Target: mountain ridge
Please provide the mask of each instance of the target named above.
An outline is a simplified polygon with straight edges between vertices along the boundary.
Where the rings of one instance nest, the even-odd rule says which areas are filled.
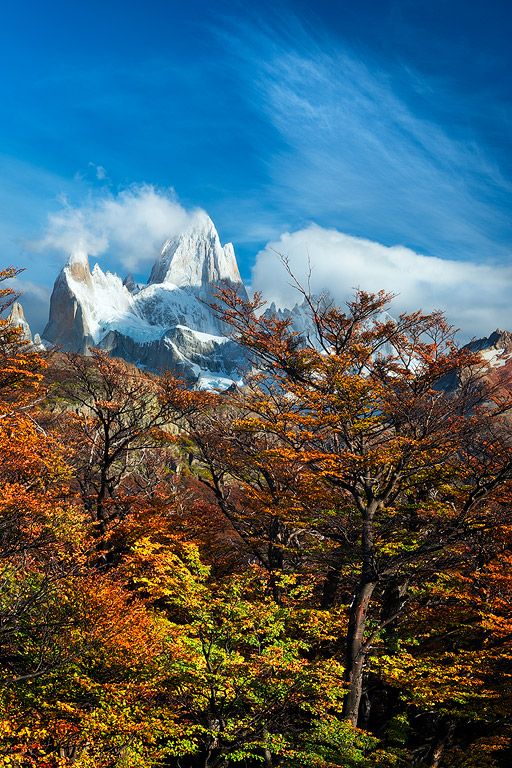
[[[220,287],[235,288],[245,300],[247,293],[239,271],[234,248],[231,243],[222,245],[213,221],[204,211],[193,214],[188,226],[175,236],[165,241],[152,267],[146,284],[137,284],[130,274],[123,278],[95,264],[91,270],[87,252],[79,246],[73,250],[55,282],[50,301],[49,319],[43,333],[43,344],[86,355],[92,347],[98,347],[139,366],[157,372],[169,370],[185,378],[191,385],[224,389],[240,383],[250,364],[240,346],[229,337],[230,330],[211,308]],[[498,329],[488,336],[470,341],[466,346],[473,351],[478,351],[491,369],[512,365],[512,333]],[[292,330],[308,338],[315,337],[304,301],[291,308],[278,308],[272,303],[264,313],[289,322]],[[21,306],[17,302],[11,313],[11,322],[22,327],[24,335],[31,342],[32,336]]]
[[[226,327],[210,307],[219,288],[228,286],[236,289],[244,299],[248,295],[241,279],[233,246],[229,244],[222,246],[213,222],[205,213],[196,214],[188,228],[164,244],[153,266],[146,285],[139,287],[129,275],[124,280],[110,271],[104,272],[97,263],[91,271],[87,254],[79,248],[72,253],[56,280],[50,301],[49,321],[43,333],[44,341],[68,351],[86,354],[93,347],[99,347],[138,365],[153,370],[171,370],[198,384],[209,377],[228,386],[239,380],[247,365],[239,347],[226,336]]]

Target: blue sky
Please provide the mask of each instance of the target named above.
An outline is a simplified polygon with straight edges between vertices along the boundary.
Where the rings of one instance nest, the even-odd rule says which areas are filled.
[[[453,263],[481,265],[508,280],[512,237],[511,4],[502,0],[430,0],[336,1],[273,3],[204,2],[90,0],[86,3],[3,0],[0,30],[0,244],[4,262],[27,267],[24,279],[27,312],[39,327],[48,290],[65,255],[48,234],[52,218],[70,208],[86,217],[103,202],[152,186],[164,198],[175,196],[185,208],[203,207],[212,215],[223,241],[234,241],[243,275],[267,288],[257,256],[269,242],[281,244],[285,233],[333,230],[388,246],[400,246]],[[122,270],[127,262],[118,241],[98,255],[103,266]],[[299,237],[293,243],[305,252],[309,246]],[[140,274],[148,265],[141,256]]]

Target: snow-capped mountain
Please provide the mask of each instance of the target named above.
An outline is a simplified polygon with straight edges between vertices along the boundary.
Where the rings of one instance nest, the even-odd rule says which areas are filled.
[[[49,321],[44,331],[44,339],[67,350],[86,354],[92,346],[100,347],[141,366],[155,371],[172,370],[201,386],[229,386],[240,379],[246,365],[239,346],[225,335],[227,330],[209,306],[220,286],[233,286],[246,298],[246,291],[240,276],[233,247],[230,243],[223,247],[213,223],[206,214],[199,211],[186,231],[165,243],[145,286],[137,286],[130,276],[123,281],[115,274],[103,271],[97,263],[90,271],[87,253],[79,249],[73,252],[57,279],[51,296]]]
[[[291,308],[278,308],[273,301],[265,310],[264,316],[269,317],[274,317],[281,321],[289,321],[291,330],[302,335],[306,339],[310,340],[315,345],[315,341],[316,333],[310,309],[305,299],[301,302],[296,304]]]
[[[472,352],[480,352],[481,357],[488,363],[490,367],[502,367],[508,363],[512,358],[512,332],[496,329],[490,336],[470,342],[467,346]]]
[[[165,242],[160,255],[153,267],[148,284],[172,284],[182,288],[193,288],[202,291],[209,286],[216,285],[225,281],[234,284],[242,284],[233,246],[230,242],[222,248],[218,234],[212,221],[206,214],[199,212],[191,226],[177,237]]]
[[[506,387],[507,392],[509,392],[512,384],[512,332],[496,329],[490,336],[470,342],[467,346],[472,352],[478,352],[483,360],[485,368],[485,376],[493,385],[499,389]]]
[[[104,272],[97,263],[91,271],[86,251],[76,248],[56,280],[51,298],[49,320],[43,335],[43,341],[70,351],[86,354],[93,347],[99,347],[140,366],[155,371],[172,370],[198,387],[224,389],[241,380],[248,367],[243,351],[229,336],[229,330],[210,308],[219,287],[232,286],[245,298],[247,294],[240,276],[233,246],[229,244],[222,246],[213,222],[204,212],[198,212],[188,228],[175,237],[166,241],[152,268],[147,284],[138,286],[130,275],[123,280],[112,272]],[[471,342],[468,346],[482,355],[490,370],[512,370],[512,334],[497,330],[487,338]],[[290,322],[291,328],[314,345],[316,334],[306,301],[281,310],[270,304],[265,313]],[[22,327],[28,340],[31,335],[20,305],[14,304],[10,321]],[[446,386],[457,386],[455,381],[445,382]]]

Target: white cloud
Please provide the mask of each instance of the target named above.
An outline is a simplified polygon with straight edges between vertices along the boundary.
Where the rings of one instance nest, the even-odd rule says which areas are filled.
[[[173,192],[160,190],[151,185],[134,185],[116,194],[96,194],[80,205],[74,206],[64,201],[61,210],[49,215],[46,230],[42,238],[34,245],[37,250],[56,250],[68,254],[78,249],[87,252],[89,256],[98,257],[108,253],[109,259],[128,270],[136,272],[144,267],[155,258],[165,240],[177,234],[185,228],[194,212],[190,212],[178,203]]]
[[[262,292],[265,298],[282,306],[292,306],[299,298],[279,258],[279,253],[288,258],[291,270],[300,282],[305,283],[311,265],[311,290],[317,293],[327,289],[337,302],[345,302],[356,288],[373,291],[382,289],[398,294],[394,304],[397,311],[442,309],[450,322],[461,328],[465,337],[485,334],[497,327],[509,328],[512,324],[510,304],[512,281],[512,267],[436,258],[419,254],[403,246],[388,247],[379,243],[351,236],[332,229],[326,229],[313,224],[304,229],[283,235],[277,240],[270,243],[257,255],[252,275],[252,288]]]

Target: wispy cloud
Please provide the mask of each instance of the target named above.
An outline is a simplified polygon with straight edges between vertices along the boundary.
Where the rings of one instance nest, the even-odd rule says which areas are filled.
[[[94,168],[97,180],[102,181],[107,179],[107,173],[105,168],[101,165],[96,165],[92,163],[90,163]]]
[[[83,187],[80,181],[72,181],[27,162],[0,155],[0,242],[1,262],[3,266],[11,265],[25,270],[15,286],[22,292],[22,301],[27,318],[33,330],[40,331],[47,319],[49,290],[58,271],[62,254],[54,252],[35,252],[30,246],[30,241],[38,237],[46,223],[49,212],[59,209],[61,205],[58,200],[59,195],[83,194]]]
[[[246,79],[247,91],[256,109],[263,111],[281,139],[281,148],[274,152],[269,164],[272,190],[269,196],[288,218],[318,221],[360,235],[368,236],[390,243],[403,243],[439,256],[474,259],[507,258],[512,232],[508,213],[512,199],[512,185],[489,154],[479,145],[469,129],[462,135],[451,130],[446,107],[449,94],[439,91],[439,99],[443,101],[444,122],[423,118],[408,96],[428,87],[413,70],[398,66],[385,73],[330,38],[315,38],[296,22],[286,38],[266,29],[245,28],[229,39]],[[453,117],[457,109],[457,97],[453,94]]]
[[[278,239],[268,244],[257,256],[252,276],[252,287],[281,306],[292,306],[300,298],[279,258],[279,254],[287,257],[292,272],[303,285],[307,285],[308,275],[311,266],[310,285],[314,293],[328,291],[338,303],[344,303],[357,288],[376,292],[381,288],[397,295],[394,305],[397,311],[442,309],[451,323],[462,329],[464,337],[481,336],[497,327],[510,327],[510,287],[512,283],[512,266],[486,265],[468,261],[444,259],[422,255],[402,246],[389,247],[367,239],[353,237],[333,229],[312,225],[298,231],[284,234]]]
[[[182,231],[190,221],[194,213],[185,209],[177,200],[173,190],[161,190],[149,184],[133,185],[114,194],[104,190],[90,194],[80,204],[72,205],[65,198],[60,209],[50,214],[42,237],[31,244],[35,251],[56,251],[67,255],[76,251],[85,251],[89,256],[96,257],[108,254],[108,266],[120,266],[124,269],[136,272],[144,269],[156,256],[164,241]]]

